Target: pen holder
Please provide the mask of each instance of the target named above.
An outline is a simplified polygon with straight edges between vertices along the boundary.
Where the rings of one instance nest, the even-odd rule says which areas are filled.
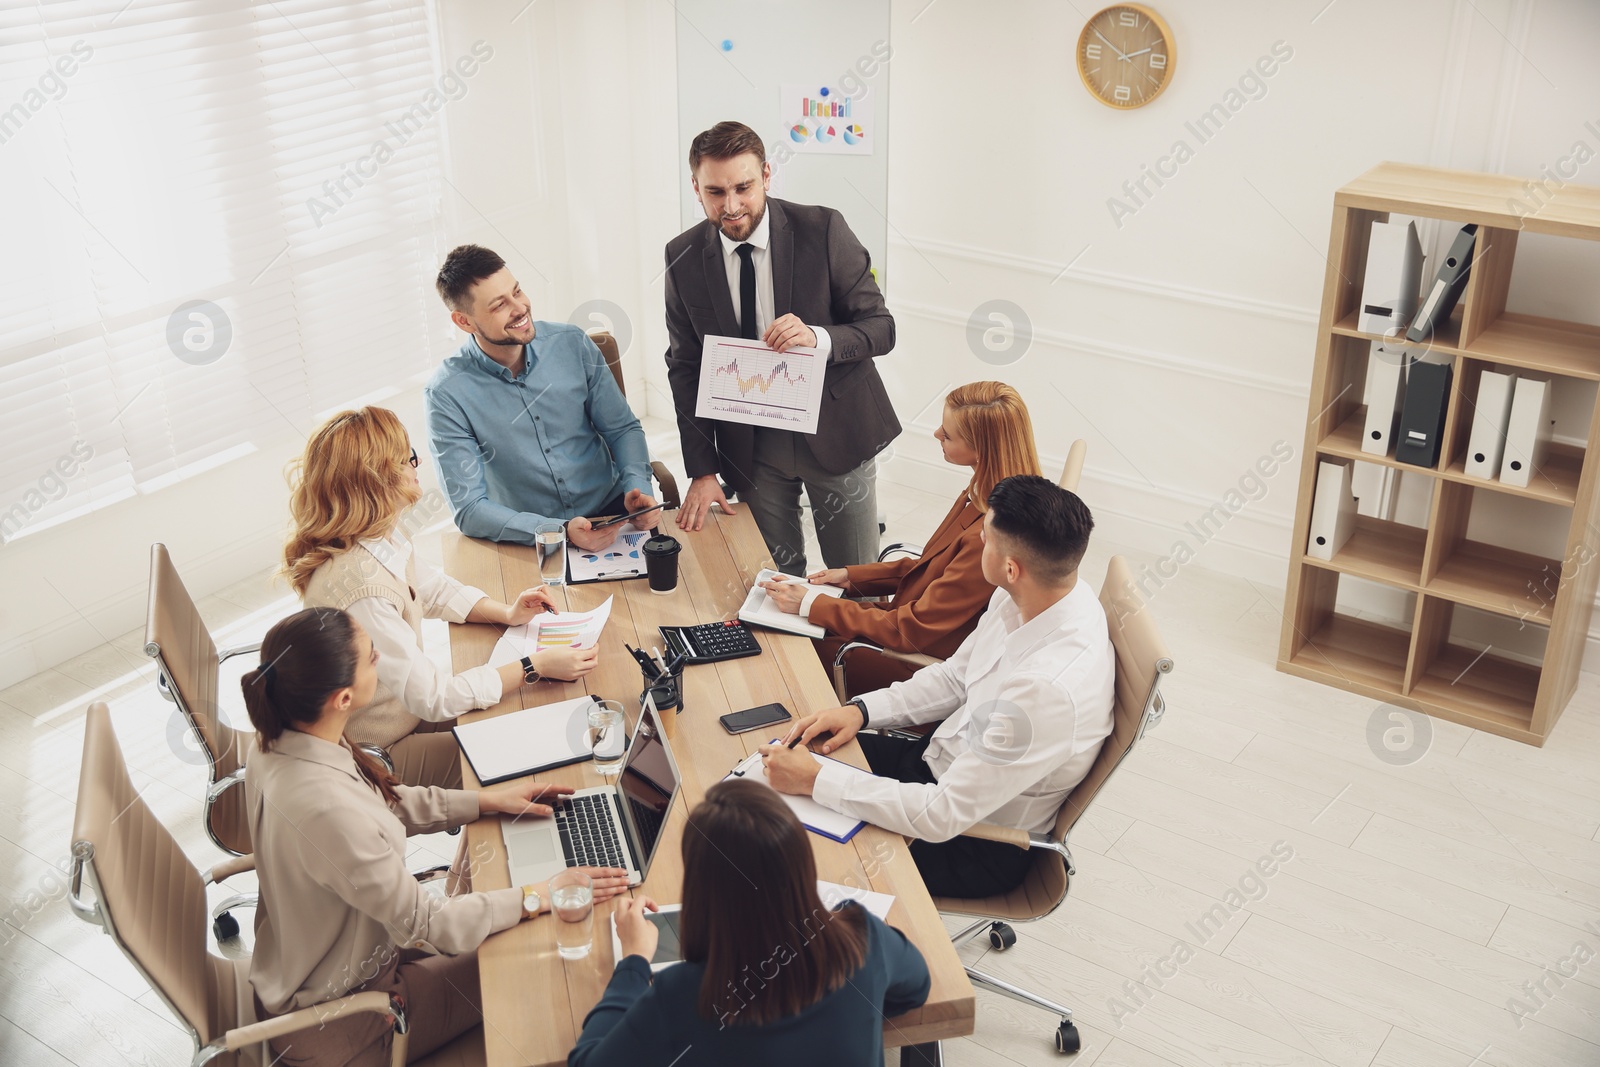
[[[680,662],[676,671],[662,678],[660,682],[653,685],[648,684],[656,677],[658,672],[652,672],[644,675],[648,693],[653,697],[656,708],[660,711],[676,709],[681,714],[683,701],[682,696],[682,678],[684,665]],[[642,702],[644,693],[640,693]]]

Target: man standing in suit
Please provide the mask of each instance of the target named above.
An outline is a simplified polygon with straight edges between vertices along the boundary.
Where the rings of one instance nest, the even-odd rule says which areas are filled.
[[[712,503],[731,513],[719,477],[749,504],[773,558],[784,571],[801,576],[807,570],[799,495],[803,486],[812,505],[819,544],[828,568],[873,562],[878,544],[874,457],[898,435],[901,428],[872,359],[893,349],[894,321],[870,272],[870,257],[837,210],[766,198],[772,174],[760,136],[742,123],[722,122],[694,138],[689,157],[693,186],[707,219],[667,243],[665,293],[670,343],[666,358],[690,484],[676,519],[681,529],[699,530]],[[795,346],[816,347],[827,365],[817,432],[812,435],[695,416],[703,343],[707,334],[758,339],[780,352]]]

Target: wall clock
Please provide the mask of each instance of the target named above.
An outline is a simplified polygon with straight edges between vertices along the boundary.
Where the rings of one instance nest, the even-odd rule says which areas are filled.
[[[1153,101],[1165,88],[1171,78],[1175,57],[1174,39],[1170,29],[1161,17],[1145,5],[1128,3],[1108,7],[1094,15],[1087,23],[1080,36],[1077,48],[1077,65],[1081,80],[1092,95],[1106,105],[1120,110],[1140,107]]]

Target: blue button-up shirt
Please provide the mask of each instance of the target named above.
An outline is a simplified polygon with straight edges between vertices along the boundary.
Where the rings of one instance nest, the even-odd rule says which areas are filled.
[[[472,336],[436,370],[423,391],[431,451],[460,529],[469,536],[525,544],[535,543],[534,530],[542,523],[595,514],[618,495],[634,489],[650,493],[650,466],[645,436],[598,348],[580,328],[569,324],[537,321],[534,339],[526,346],[523,372],[518,377],[485,355]]]

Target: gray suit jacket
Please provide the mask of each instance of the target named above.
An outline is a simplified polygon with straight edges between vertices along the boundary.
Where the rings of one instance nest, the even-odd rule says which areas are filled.
[[[845,473],[883,450],[902,430],[872,359],[891,351],[895,339],[894,322],[869,271],[870,256],[835,209],[768,199],[775,318],[791,312],[807,324],[825,327],[833,340],[817,432],[808,442],[819,464],[832,473]],[[695,416],[703,343],[705,335],[739,336],[717,227],[708,219],[675,237],[666,247],[665,298],[670,343],[666,358],[688,476],[719,474],[735,491],[750,489],[755,427]]]

